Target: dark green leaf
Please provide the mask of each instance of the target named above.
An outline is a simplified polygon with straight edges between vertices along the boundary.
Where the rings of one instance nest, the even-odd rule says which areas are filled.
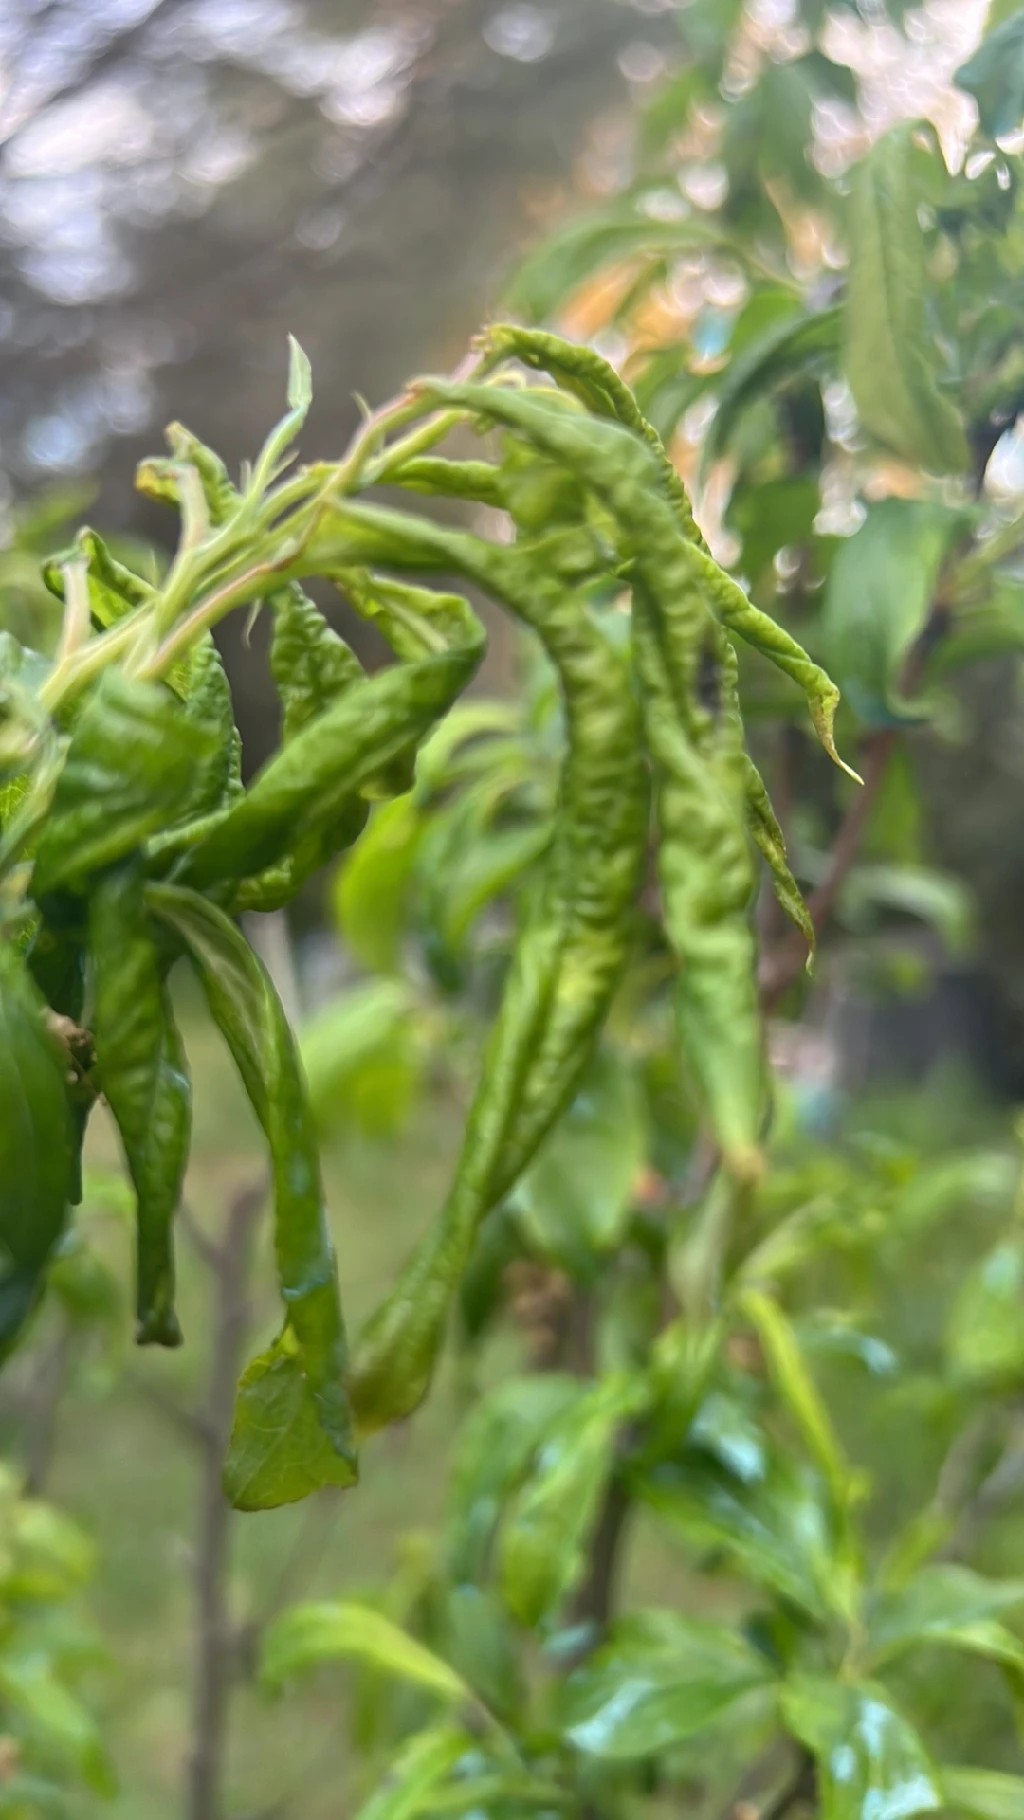
[[[268,1142],[272,1168],[277,1266],[286,1316],[286,1329],[274,1347],[255,1362],[243,1382],[225,1476],[233,1499],[240,1507],[259,1508],[300,1496],[312,1481],[345,1485],[356,1477],[350,1410],[343,1385],[346,1351],[333,1248],[324,1207],[315,1130],[294,1039],[267,971],[226,916],[193,892],[170,886],[152,886],[148,901],[196,967],[213,1019],[223,1033]]]
[[[773,563],[778,552],[784,548],[808,543],[812,538],[815,519],[821,503],[818,481],[810,478],[769,480],[756,486],[740,486],[731,495],[725,523],[740,537],[742,545],[738,567],[754,589]]]
[[[129,680],[116,670],[106,670],[84,708],[73,732],[38,849],[31,884],[36,897],[61,888],[80,889],[91,874],[139,850],[147,838],[183,818],[192,807],[202,770],[215,749],[211,731],[188,720],[171,693],[158,685]]]
[[[770,1683],[771,1667],[731,1627],[685,1619],[667,1611],[638,1613],[615,1625],[611,1637],[569,1678],[562,1705],[562,1726],[568,1742],[587,1755],[614,1760],[634,1760],[662,1754],[697,1733],[751,1691]]]
[[[7,1353],[33,1306],[42,1275],[63,1231],[67,1207],[77,1176],[76,1143],[65,1082],[68,1060],[46,1026],[46,1007],[17,951],[8,942],[0,942],[0,1359]]]
[[[839,354],[841,316],[837,308],[809,315],[797,311],[790,298],[779,300],[783,318],[775,321],[755,339],[736,349],[716,389],[717,409],[704,444],[703,461],[705,467],[725,453],[742,412],[786,380],[800,374],[829,367]]]
[[[864,523],[851,537],[840,544],[832,565],[821,629],[825,660],[848,701],[864,724],[874,727],[892,726],[923,717],[923,709],[911,710],[901,692],[901,674],[907,655],[924,628],[933,606],[937,581],[945,559],[962,521],[958,513],[936,503],[890,499],[869,507]]]
[[[990,31],[972,57],[956,70],[954,82],[977,101],[981,130],[995,138],[1015,133],[1024,117],[1024,10],[1018,10]]]
[[[183,1048],[174,1020],[166,984],[166,972],[145,907],[141,870],[131,866],[114,871],[98,882],[90,901],[90,953],[93,983],[92,1025],[103,1092],[117,1125],[136,1194],[138,1340],[142,1343],[177,1345],[182,1338],[174,1307],[174,1264],[172,1222],[181,1196],[191,1133],[191,1089]]]

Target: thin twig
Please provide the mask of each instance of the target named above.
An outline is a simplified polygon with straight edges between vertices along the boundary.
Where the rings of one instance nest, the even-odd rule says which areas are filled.
[[[55,1448],[60,1401],[66,1386],[72,1350],[71,1326],[63,1316],[58,1332],[35,1372],[25,1411],[27,1442],[25,1474],[25,1491],[28,1496],[42,1496],[47,1482]]]
[[[250,1318],[247,1284],[250,1253],[257,1219],[266,1197],[263,1180],[241,1189],[229,1207],[223,1243],[217,1250],[215,1322],[200,1476],[194,1584],[197,1625],[194,1663],[192,1741],[188,1766],[186,1811],[188,1820],[221,1820],[221,1801],[231,1683],[234,1663],[234,1636],[229,1608],[230,1512],[220,1477],[232,1422],[235,1390]]]
[[[160,1385],[139,1373],[131,1373],[129,1379],[130,1388],[155,1408],[165,1420],[193,1445],[204,1447],[210,1443],[210,1425],[204,1413],[180,1402]]]
[[[808,911],[818,937],[832,919],[840,893],[858,856],[862,842],[883,785],[897,738],[894,730],[887,729],[871,737],[864,762],[863,784],[852,801],[836,837],[825,877],[808,899]],[[775,953],[767,957],[761,971],[760,992],[762,1006],[765,1011],[772,1011],[803,972],[806,955],[803,939],[794,932]]]
[[[898,728],[883,728],[869,736],[862,760],[863,784],[851,802],[833,844],[825,877],[808,899],[808,910],[818,938],[831,922],[843,888],[857,857],[900,739]],[[904,664],[898,688],[904,698],[912,698],[919,688],[930,656],[947,632],[951,617],[948,602],[941,583],[927,621]],[[761,970],[760,991],[762,1010],[772,1012],[804,970],[805,950],[802,938],[794,933],[774,955],[767,956]]]

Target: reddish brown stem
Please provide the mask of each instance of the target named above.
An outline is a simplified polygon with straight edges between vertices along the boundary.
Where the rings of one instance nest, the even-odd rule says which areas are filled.
[[[884,781],[897,738],[896,731],[887,729],[874,735],[868,745],[863,774],[863,787],[858,790],[839,829],[824,878],[808,900],[808,909],[817,937],[821,935],[833,916],[838,898],[857,856]],[[761,971],[760,991],[764,1011],[772,1011],[803,972],[806,954],[803,938],[794,932],[775,952],[767,957]]]

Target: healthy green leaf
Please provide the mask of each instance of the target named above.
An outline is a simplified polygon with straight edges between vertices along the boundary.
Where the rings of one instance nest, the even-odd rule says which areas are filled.
[[[376,808],[365,832],[340,869],[333,890],[333,903],[340,933],[360,964],[372,971],[390,973],[397,969],[406,913],[406,889],[414,865],[423,829],[422,813],[413,794],[406,794]]]
[[[967,1568],[945,1563],[925,1566],[903,1587],[879,1595],[871,1606],[868,1622],[872,1663],[876,1667],[920,1644],[938,1644],[990,1657],[1018,1670],[1024,1667],[1024,1646],[995,1617],[1024,1603],[1024,1581],[991,1581]]]
[[[75,1769],[94,1793],[111,1799],[117,1790],[115,1775],[95,1719],[69,1689],[53,1675],[44,1652],[24,1646],[10,1648],[0,1655],[0,1698],[18,1726],[49,1755]]]
[[[941,1774],[944,1807],[975,1820],[1024,1820],[1024,1777],[982,1769],[946,1767]]]
[[[964,881],[931,867],[902,864],[875,864],[864,862],[856,867],[844,889],[841,902],[844,917],[853,923],[864,920],[869,908],[879,907],[912,916],[937,932],[951,956],[958,957],[969,953],[974,932],[975,906],[972,892]]]
[[[791,1323],[777,1303],[760,1289],[745,1289],[738,1299],[739,1310],[754,1327],[761,1345],[770,1376],[774,1379],[781,1398],[793,1417],[811,1455],[824,1476],[839,1508],[847,1502],[851,1487],[851,1476],[824,1403],[807,1367]]]
[[[929,289],[924,236],[918,217],[912,125],[900,125],[878,140],[858,169],[854,182],[850,223],[850,272],[844,317],[844,367],[862,423],[871,436],[909,462],[935,473],[962,473],[969,460],[959,412],[942,388],[935,353],[936,343],[925,304]]]
[[[378,1135],[401,1125],[422,1069],[422,1054],[418,1053],[415,1024],[416,1001],[409,985],[397,979],[367,981],[341,993],[301,1027],[300,1052],[311,1104],[319,1125],[326,1130],[348,1120]]]
[[[454,1468],[447,1533],[447,1553],[453,1578],[457,1581],[479,1579],[486,1570],[490,1543],[506,1501],[525,1476],[548,1431],[578,1405],[584,1390],[577,1378],[553,1373],[529,1377],[514,1377],[486,1393],[473,1408],[460,1433]]]
[[[702,1730],[745,1695],[771,1685],[772,1666],[729,1627],[682,1618],[668,1611],[636,1613],[616,1624],[609,1639],[570,1676],[562,1702],[561,1720],[566,1740],[586,1755],[613,1760],[630,1761],[661,1755]]]
[[[702,458],[705,468],[725,454],[744,410],[794,375],[825,369],[836,360],[840,345],[841,313],[837,308],[811,315],[790,311],[732,358],[716,390],[717,409],[704,445]]]
[[[970,1383],[1011,1386],[1024,1376],[1024,1323],[1020,1317],[1024,1295],[1024,1250],[1018,1242],[1005,1240],[969,1267],[952,1306],[947,1333],[947,1351],[955,1373]]]
[[[818,1619],[848,1603],[838,1570],[828,1517],[816,1481],[781,1459],[772,1460],[764,1477],[743,1479],[696,1455],[682,1465],[661,1467],[634,1480],[637,1494],[667,1529],[691,1545],[723,1554],[734,1571],[788,1600]]]
[[[832,566],[821,627],[825,656],[846,698],[864,723],[872,727],[894,726],[926,717],[926,709],[911,707],[903,697],[901,674],[907,655],[922,632],[934,605],[939,574],[961,522],[959,515],[938,503],[890,499],[869,507],[864,523],[851,537],[840,544]]]
[[[383,1783],[358,1810],[354,1820],[411,1820],[435,1807],[434,1798],[463,1758],[474,1749],[474,1740],[469,1733],[452,1728],[437,1727],[416,1734],[399,1749]]]
[[[266,1634],[262,1660],[262,1676],[269,1685],[277,1686],[306,1670],[329,1661],[351,1659],[371,1665],[449,1701],[460,1702],[471,1698],[470,1690],[448,1664],[372,1607],[352,1602],[326,1602],[296,1606],[275,1620]]]
[[[935,1811],[943,1805],[939,1776],[916,1732],[891,1704],[885,1690],[869,1682],[857,1685],[808,1676],[795,1679],[782,1689],[782,1715],[787,1728],[814,1756],[818,1770],[822,1820],[909,1820],[916,1814]]]
[[[503,1599],[510,1612],[525,1626],[536,1626],[557,1609],[584,1571],[586,1544],[596,1518],[602,1492],[613,1468],[616,1436],[623,1421],[637,1410],[644,1388],[635,1379],[608,1377],[585,1392],[543,1435],[541,1452],[531,1474],[505,1514],[499,1540],[499,1573]]]

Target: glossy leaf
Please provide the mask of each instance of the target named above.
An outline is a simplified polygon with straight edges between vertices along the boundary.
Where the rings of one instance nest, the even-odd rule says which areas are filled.
[[[727,1566],[755,1584],[763,1586],[820,1619],[836,1608],[846,1610],[849,1601],[838,1567],[825,1504],[814,1478],[777,1458],[762,1478],[739,1477],[695,1455],[682,1466],[664,1467],[636,1480],[636,1491],[668,1531],[691,1545],[722,1556]]]
[[[499,1539],[499,1573],[503,1599],[510,1612],[524,1625],[535,1626],[556,1610],[585,1570],[586,1545],[597,1515],[601,1495],[612,1470],[618,1428],[642,1401],[643,1387],[634,1380],[609,1377],[588,1390],[544,1432],[541,1450],[527,1481],[506,1512]]]
[[[364,677],[359,661],[317,608],[296,583],[275,593],[271,598],[274,626],[270,650],[270,669],[283,707],[282,738],[288,744],[303,728]]]
[[[520,1483],[549,1430],[577,1406],[584,1392],[578,1380],[567,1375],[554,1373],[529,1377],[514,1377],[487,1392],[474,1407],[460,1431],[453,1476],[446,1546],[452,1574],[458,1581],[480,1578],[486,1567],[491,1540],[507,1500]]]
[[[771,1667],[733,1628],[687,1619],[667,1611],[637,1613],[616,1624],[609,1639],[569,1679],[560,1707],[565,1740],[586,1755],[610,1760],[629,1761],[658,1756],[700,1732],[744,1696],[771,1683]]]
[[[813,1754],[818,1770],[822,1820],[909,1820],[916,1814],[935,1811],[943,1805],[939,1776],[915,1730],[890,1703],[886,1691],[870,1683],[854,1684],[807,1676],[788,1683],[782,1692],[782,1715],[788,1731]]]

